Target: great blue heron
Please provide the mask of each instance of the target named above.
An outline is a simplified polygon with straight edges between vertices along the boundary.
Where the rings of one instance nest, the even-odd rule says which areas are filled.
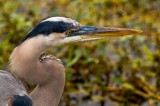
[[[142,32],[140,30],[136,30],[124,28],[111,28],[107,27],[89,26],[84,26],[76,21],[69,18],[61,17],[51,17],[41,22],[33,29],[29,33],[25,38],[20,41],[20,42],[13,51],[10,57],[11,74],[7,72],[0,72],[0,105],[8,106],[30,106],[33,104],[33,106],[57,106],[60,100],[63,90],[65,82],[65,69],[61,61],[55,57],[51,55],[44,55],[43,51],[44,52],[46,48],[54,46],[61,44],[65,44],[70,42],[85,41],[99,39],[103,38],[107,36],[120,36],[138,33]],[[30,85],[36,85],[35,89],[28,96],[26,91],[23,85],[20,81],[21,81]],[[20,103],[20,105],[16,105],[15,103]],[[22,104],[25,100],[26,104]],[[30,103],[32,99],[32,104]]]

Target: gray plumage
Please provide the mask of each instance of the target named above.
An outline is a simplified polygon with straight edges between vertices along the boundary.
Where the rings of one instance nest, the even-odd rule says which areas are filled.
[[[10,73],[5,71],[0,71],[0,106],[6,106],[6,102],[9,97],[13,97],[15,95],[20,95],[24,96],[22,95],[27,95],[27,93],[24,86],[21,82],[20,80],[19,80]]]

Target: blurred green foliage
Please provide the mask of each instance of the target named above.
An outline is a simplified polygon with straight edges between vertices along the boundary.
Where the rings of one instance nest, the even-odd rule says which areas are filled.
[[[22,38],[40,21],[45,18],[53,16],[64,16],[72,18],[78,21],[82,24],[116,27],[126,27],[144,30],[143,34],[134,36],[130,36],[119,38],[109,38],[102,41],[83,43],[65,45],[51,49],[52,54],[54,54],[58,57],[63,59],[66,63],[66,84],[64,93],[61,102],[60,106],[80,106],[81,103],[90,101],[94,102],[98,102],[101,106],[105,106],[105,103],[109,103],[113,106],[159,106],[160,104],[160,11],[160,0],[44,0],[34,0],[36,1],[28,0],[0,0],[0,40],[0,68],[6,70],[8,65],[8,58],[17,42]]]

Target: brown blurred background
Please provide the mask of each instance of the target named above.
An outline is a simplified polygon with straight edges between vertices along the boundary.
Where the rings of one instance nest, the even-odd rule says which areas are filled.
[[[62,59],[66,64],[66,84],[63,96],[59,106],[160,106],[160,5],[160,0],[33,0],[0,0],[0,69],[9,70],[8,65],[8,58],[18,41],[22,38],[39,22],[43,19],[54,16],[62,16],[69,17],[78,21],[82,24],[115,27],[125,27],[143,30],[143,33],[139,35],[134,35],[118,38],[110,38],[100,41],[78,44],[80,43],[65,45],[50,49],[51,53]]]

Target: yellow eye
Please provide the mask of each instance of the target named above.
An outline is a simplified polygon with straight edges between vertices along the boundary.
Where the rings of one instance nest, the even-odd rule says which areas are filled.
[[[73,31],[69,30],[66,32],[66,35],[70,35],[72,32]]]

